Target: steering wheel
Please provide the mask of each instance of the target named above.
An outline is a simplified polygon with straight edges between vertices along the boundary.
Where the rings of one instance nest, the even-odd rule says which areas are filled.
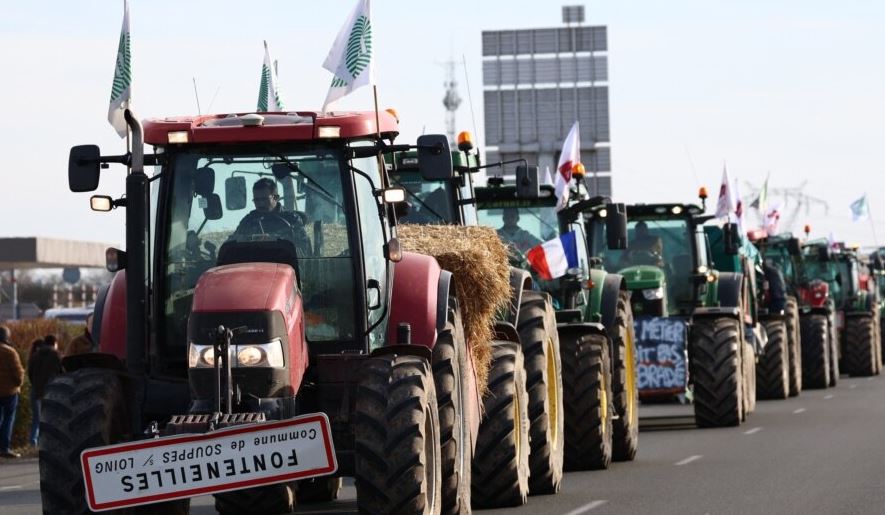
[[[258,213],[250,219],[247,227],[256,231],[249,231],[253,234],[259,234],[268,235],[273,234],[282,235],[286,238],[294,242],[295,236],[295,230],[291,223],[283,217],[281,213],[272,211]]]

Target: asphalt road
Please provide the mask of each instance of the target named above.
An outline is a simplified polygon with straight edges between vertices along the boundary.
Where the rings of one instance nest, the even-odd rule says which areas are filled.
[[[645,431],[640,436],[640,454],[634,463],[614,463],[609,470],[566,474],[561,492],[554,496],[531,497],[527,505],[517,509],[488,511],[484,513],[581,515],[585,514],[757,514],[854,514],[885,513],[885,378],[853,379],[843,377],[837,388],[820,391],[804,391],[800,397],[784,401],[763,401],[742,427],[726,429],[685,429]],[[37,463],[33,460],[17,461],[0,461],[0,512],[4,515],[40,513]],[[298,512],[353,513],[353,500],[344,500],[329,506],[302,507]],[[689,415],[690,406],[644,407],[641,414]],[[195,498],[192,511],[195,515],[213,513],[211,497]],[[355,493],[350,481],[343,492],[343,499],[352,499]]]

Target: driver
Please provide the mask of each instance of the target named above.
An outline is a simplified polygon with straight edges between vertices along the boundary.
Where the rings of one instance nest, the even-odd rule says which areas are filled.
[[[299,257],[311,256],[311,245],[300,216],[293,212],[283,210],[279,200],[276,182],[270,178],[260,178],[253,184],[253,202],[256,208],[245,215],[231,237],[272,232],[278,232],[281,225],[291,226],[291,231],[294,235],[294,244]]]
[[[643,251],[650,252],[658,256],[662,256],[663,246],[662,239],[658,236],[654,236],[649,233],[648,226],[645,221],[639,221],[636,225],[634,239],[630,246],[631,250]]]
[[[504,225],[497,230],[498,235],[507,243],[511,244],[523,254],[532,248],[544,242],[527,231],[519,227],[518,223],[520,216],[517,208],[503,208],[503,219]]]

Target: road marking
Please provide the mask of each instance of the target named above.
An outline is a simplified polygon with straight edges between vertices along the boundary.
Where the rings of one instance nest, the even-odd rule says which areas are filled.
[[[833,394],[829,394],[822,397],[826,400],[829,400],[833,398],[834,396]]]
[[[798,414],[802,413],[806,411],[806,408],[799,408],[795,410],[794,409],[793,414]]]
[[[857,388],[857,384],[850,384],[849,387],[851,389],[853,389]]]
[[[698,460],[702,458],[702,455],[693,455],[680,461],[675,463],[676,466],[680,466],[685,465],[694,461]]]
[[[757,427],[753,428],[744,432],[745,435],[749,435],[754,434],[762,430],[762,427]]]
[[[564,515],[579,515],[590,511],[603,505],[609,501],[603,500],[596,500],[574,510],[568,512]]]
[[[18,490],[22,489],[22,485],[11,485],[9,486],[4,486],[0,487],[0,491]]]

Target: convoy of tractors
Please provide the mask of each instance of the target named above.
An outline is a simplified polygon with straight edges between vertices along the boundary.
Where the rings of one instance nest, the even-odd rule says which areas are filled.
[[[445,136],[423,135],[414,143],[395,143],[399,124],[395,112],[253,113],[140,120],[127,109],[132,148],[123,155],[102,155],[95,145],[73,147],[69,163],[70,190],[88,193],[117,178],[109,163],[127,165],[125,198],[91,197],[94,210],[126,210],[126,250],[107,249],[108,269],[116,274],[96,303],[95,352],[64,359],[67,373],[48,386],[43,406],[40,457],[42,503],[47,514],[116,509],[147,513],[188,513],[191,496],[212,493],[219,513],[289,513],[296,503],[334,502],[345,477],[354,477],[358,511],[372,514],[455,513],[525,504],[530,496],[557,494],[567,471],[607,469],[611,461],[632,461],[639,455],[639,403],[690,403],[698,427],[738,426],[749,417],[759,399],[784,399],[805,389],[834,387],[841,373],[864,377],[881,373],[884,264],[878,254],[869,259],[845,245],[747,229],[707,214],[704,203],[625,204],[589,194],[576,167],[564,203],[529,164],[474,186],[475,173],[508,163],[482,163],[469,134],[461,134],[454,150]],[[455,238],[478,226],[492,227],[507,249],[507,258],[483,264],[510,281],[509,299],[485,322],[494,336],[486,342],[465,332],[463,321],[472,307],[457,294],[483,296],[487,286],[441,266],[436,256],[403,250],[406,226],[451,226]],[[537,251],[552,241],[565,250],[562,274],[537,266]],[[221,438],[246,435],[229,459]]]

